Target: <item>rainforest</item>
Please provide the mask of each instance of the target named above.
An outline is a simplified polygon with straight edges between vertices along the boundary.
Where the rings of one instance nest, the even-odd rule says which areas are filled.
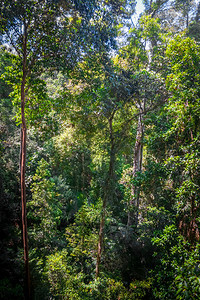
[[[200,299],[200,116],[200,1],[191,0],[0,0],[0,228],[1,232],[0,247],[0,300],[111,300],[183,300]],[[143,4],[143,11],[138,13],[137,6]]]

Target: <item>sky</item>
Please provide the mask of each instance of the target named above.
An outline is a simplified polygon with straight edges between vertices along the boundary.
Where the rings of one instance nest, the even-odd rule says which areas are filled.
[[[140,13],[144,10],[144,6],[142,2],[144,1],[141,0],[136,0],[137,3],[136,8],[136,13],[133,19],[133,21],[137,20],[139,15],[140,15]],[[200,1],[199,0],[195,0],[196,4]]]
[[[142,0],[137,0],[136,11],[136,12],[138,15],[144,10],[144,6],[142,2]]]
[[[132,20],[134,24],[136,24],[139,16],[142,11],[144,10],[144,6],[142,2],[142,0],[137,0],[136,11],[137,12],[133,15]]]

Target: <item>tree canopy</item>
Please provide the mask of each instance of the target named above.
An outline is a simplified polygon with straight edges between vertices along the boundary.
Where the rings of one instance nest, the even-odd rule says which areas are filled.
[[[200,292],[199,284],[200,276],[199,263],[200,181],[199,177],[200,161],[200,148],[199,139],[200,125],[199,110],[200,88],[199,4],[194,1],[143,1],[144,8],[135,25],[132,21],[135,11],[136,1],[120,0],[35,0],[21,1],[1,0],[0,13],[0,224],[2,231],[0,262],[0,299],[61,299],[78,300],[157,299],[176,300],[198,299]]]

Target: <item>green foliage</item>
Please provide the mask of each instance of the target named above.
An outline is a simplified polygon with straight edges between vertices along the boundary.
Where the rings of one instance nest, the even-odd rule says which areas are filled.
[[[143,1],[145,8],[146,12],[150,14],[153,12],[154,14],[155,12],[156,11],[160,9],[162,9],[162,5],[163,6],[169,1],[167,0],[150,0],[152,1],[147,0],[143,0]]]
[[[149,293],[151,284],[149,280],[145,281],[136,281],[132,282],[129,289],[125,287],[122,281],[114,279],[103,273],[101,277],[97,279],[94,279],[97,241],[98,237],[98,229],[101,210],[99,204],[95,206],[86,202],[85,203],[76,215],[74,224],[67,227],[66,230],[66,249],[59,251],[58,250],[51,255],[47,255],[45,265],[42,272],[42,281],[44,285],[47,280],[49,287],[50,295],[56,298],[62,297],[68,299],[103,299],[107,300],[120,298],[125,299],[143,299],[143,297]],[[41,297],[42,289],[40,294],[38,289],[37,292],[38,297]]]
[[[73,261],[74,270],[76,270],[79,272],[84,272],[86,280],[94,276],[95,263],[97,246],[98,232],[101,208],[100,204],[98,203],[95,205],[89,204],[85,203],[78,212],[75,217],[75,223],[70,226],[66,227],[66,232],[65,234],[68,246],[70,256]]]
[[[194,5],[196,4],[194,0],[175,0],[174,3],[175,9],[182,12],[183,17],[186,17],[187,19],[186,23],[186,27],[188,27],[188,20],[190,11],[193,10]]]
[[[147,238],[150,239],[160,234],[167,224],[168,225],[171,221],[171,217],[172,217],[169,211],[168,211],[163,207],[155,208],[157,207],[145,207],[145,209],[141,210],[140,215],[141,213],[140,219],[141,217],[141,223],[139,227],[140,234],[140,238],[143,239]]]
[[[18,169],[19,145],[19,130],[13,120],[14,114],[13,107],[9,95],[11,91],[10,87],[2,80],[0,78],[0,226],[1,230],[0,249],[0,267],[1,271],[0,278],[0,299],[21,299],[23,296],[23,289],[21,284],[22,272],[21,264],[22,262],[20,249],[21,245],[20,225],[20,210],[19,187]],[[2,47],[0,50],[0,76],[4,73],[6,68],[11,64],[11,57],[13,56]]]
[[[22,254],[19,230],[19,173],[18,169],[19,129],[13,121],[13,116],[20,125],[20,102],[23,71],[25,72],[25,113],[28,124],[27,171],[26,183],[31,276],[35,299],[74,299],[81,300],[198,299],[200,292],[199,222],[200,170],[199,118],[200,80],[199,44],[189,37],[191,29],[186,33],[178,34],[172,39],[168,39],[173,35],[167,28],[175,29],[164,9],[177,20],[180,10],[187,19],[192,8],[192,1],[174,1],[178,14],[167,0],[145,1],[145,12],[133,29],[127,21],[134,9],[135,1],[97,1],[41,1],[37,0],[19,1],[4,0],[0,8],[0,27],[1,39],[9,45],[0,48],[0,222],[3,237],[0,243],[1,255],[0,298],[22,299]],[[102,217],[102,198],[107,201],[99,278],[95,276],[100,221]],[[133,176],[133,157],[136,153],[138,117],[143,127],[141,142],[143,153],[142,169]],[[137,226],[127,226],[127,213],[132,210],[138,217]],[[196,12],[196,20],[190,28],[198,28],[198,12]],[[118,46],[123,45],[118,52],[115,46],[118,35]],[[137,199],[139,203],[136,208],[131,203]],[[23,63],[26,55],[26,62],[22,70]]]
[[[43,118],[52,105],[47,95],[46,83],[35,74],[33,73],[29,77],[26,82],[26,101],[25,114],[28,124],[32,125],[41,122]],[[21,86],[22,78],[21,65],[18,57],[13,55],[11,57],[11,64],[5,68],[4,72],[1,76],[1,80],[2,80],[10,87],[11,91],[10,96],[12,103],[15,108],[15,114],[16,112],[15,118],[18,125],[21,123],[21,113],[20,109],[21,101]]]
[[[77,297],[77,286],[80,282],[80,278],[81,274],[80,274],[75,275],[74,273],[72,278],[72,272],[73,268],[67,258],[67,254],[66,250],[64,250],[60,253],[56,253],[55,255],[51,255],[47,257],[46,270],[46,275],[48,276],[48,280],[50,285],[50,291],[55,297],[58,296],[62,296],[71,297],[72,298],[74,292],[74,299],[80,299],[78,298]]]
[[[33,236],[35,241],[37,241],[37,247],[49,248],[51,244],[56,237],[57,227],[60,223],[62,215],[61,204],[58,200],[58,194],[56,193],[55,184],[52,177],[50,176],[49,165],[43,158],[39,164],[37,170],[36,168],[36,173],[33,177],[33,181],[31,190],[32,192],[32,200],[28,204],[29,210],[28,217],[34,222],[33,227],[31,231],[31,236]],[[36,247],[36,245],[33,246]]]
[[[0,97],[1,99],[5,99],[8,98],[9,94],[10,94],[11,90],[7,84],[2,80],[2,74],[4,74],[6,67],[7,69],[10,64],[11,66],[12,61],[12,57],[11,53],[10,53],[5,49],[7,48],[0,47],[0,67],[1,65],[0,72],[0,81],[1,85],[0,92]]]
[[[159,24],[159,18],[155,19],[150,16],[142,16],[140,19],[140,25],[143,33],[142,34],[143,38],[147,40],[153,41],[159,41],[160,37],[161,26]]]
[[[147,296],[151,286],[151,280],[143,281],[135,281],[131,283],[129,289],[126,288],[121,281],[117,281],[111,278],[103,276],[104,277],[98,279],[85,282],[85,275],[81,272],[75,273],[73,268],[70,263],[67,252],[64,249],[61,253],[57,253],[48,257],[47,263],[45,269],[45,273],[48,278],[50,285],[51,295],[54,297],[61,297],[64,299],[90,300],[94,299],[99,300],[122,299],[129,300],[142,299],[146,294]]]
[[[188,35],[193,38],[197,41],[199,42],[200,38],[200,26],[199,21],[193,21],[191,24],[190,22]]]
[[[17,299],[21,299],[19,298],[23,297],[23,291],[22,286],[18,284],[14,286],[12,284],[8,278],[5,279],[1,280],[0,281],[0,299],[3,299],[1,300],[8,298]]]
[[[198,297],[199,291],[199,282],[200,278],[199,265],[200,261],[199,252],[199,243],[195,248],[191,248],[189,243],[184,240],[182,236],[180,236],[175,226],[171,225],[164,229],[162,235],[158,237],[153,238],[153,243],[157,248],[155,254],[158,259],[157,265],[153,273],[154,278],[153,287],[153,291],[156,298],[161,299],[194,299]]]

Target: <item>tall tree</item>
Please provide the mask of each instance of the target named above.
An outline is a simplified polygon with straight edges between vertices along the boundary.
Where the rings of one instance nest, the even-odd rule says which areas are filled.
[[[132,111],[133,103],[132,105],[133,99],[132,95],[135,88],[134,83],[128,71],[122,70],[112,63],[114,62],[97,56],[96,57],[90,58],[82,65],[85,76],[83,76],[82,83],[77,88],[77,102],[79,106],[78,111],[79,116],[87,115],[87,119],[84,119],[84,124],[81,125],[87,127],[88,122],[92,121],[93,130],[97,132],[101,129],[101,136],[106,152],[102,159],[107,168],[104,177],[104,182],[101,187],[102,203],[102,207],[97,254],[96,273],[96,277],[98,277],[100,272],[100,265],[102,257],[103,247],[106,212],[108,205],[115,205],[116,203],[115,195],[117,178],[116,177],[116,159],[117,155],[123,146],[125,141],[129,136],[130,132],[130,128],[135,117]],[[93,67],[93,73],[87,66]]]
[[[134,183],[131,186],[130,182],[124,183],[130,191],[130,199],[128,202],[128,216],[127,227],[129,230],[131,225],[136,225],[137,227],[140,198],[140,189],[137,183],[137,177],[142,173],[143,150],[143,146],[145,130],[145,119],[150,111],[154,110],[159,106],[163,105],[166,98],[164,87],[164,82],[161,76],[154,73],[154,71],[148,71],[151,69],[155,59],[157,59],[159,53],[158,46],[162,41],[161,28],[157,18],[156,20],[151,13],[155,8],[155,13],[168,1],[146,1],[145,5],[146,7],[146,11],[149,15],[143,15],[139,20],[139,26],[137,29],[133,28],[130,32],[130,35],[128,39],[128,45],[123,49],[121,49],[122,63],[125,68],[127,68],[127,64],[133,72],[132,77],[132,83],[135,87],[132,96],[137,117],[138,116],[136,128],[136,132],[133,159],[133,163],[131,173],[131,177]]]
[[[177,208],[179,212],[179,228],[182,234],[192,243],[199,240],[199,225],[197,219],[197,215],[199,211],[199,206],[198,202],[199,194],[199,185],[200,185],[198,173],[199,165],[199,128],[200,124],[199,115],[199,78],[199,45],[192,39],[182,36],[178,36],[169,43],[166,53],[169,59],[171,66],[170,73],[167,78],[167,86],[171,93],[171,95],[168,108],[173,120],[171,131],[176,135],[176,150],[171,158],[167,159],[170,165],[174,161],[179,180],[176,180],[176,195],[178,203]]]
[[[138,117],[136,134],[135,141],[132,172],[131,176],[135,182],[131,187],[131,198],[128,204],[128,223],[127,221],[128,229],[132,224],[137,226],[138,220],[138,216],[140,200],[140,189],[137,183],[137,176],[141,174],[142,170],[143,158],[143,150],[145,127],[145,119],[148,115],[149,112],[151,112],[164,103],[166,98],[164,85],[163,81],[159,76],[155,76],[153,72],[152,73],[145,70],[140,71],[142,72],[137,72],[134,77],[136,89],[133,95],[136,107]]]
[[[31,299],[30,284],[27,229],[26,206],[26,190],[25,179],[26,157],[27,123],[27,108],[34,103],[33,98],[38,88],[33,88],[33,81],[37,79],[42,71],[44,66],[53,68],[64,67],[70,70],[73,66],[84,54],[88,49],[88,44],[93,52],[96,48],[104,49],[114,45],[114,39],[111,38],[116,34],[117,16],[123,18],[128,16],[128,8],[134,8],[134,1],[126,1],[120,0],[115,2],[111,1],[78,1],[59,1],[19,0],[15,1],[9,0],[1,1],[0,16],[1,14],[0,26],[1,40],[5,43],[9,44],[13,51],[17,55],[18,77],[18,95],[20,95],[21,136],[20,171],[22,214],[24,257],[26,273],[26,298]],[[37,106],[36,102],[33,106]]]
[[[195,5],[195,1],[193,0],[175,0],[173,3],[174,6],[176,10],[181,12],[183,17],[185,20],[185,25],[187,29],[189,26],[189,16]]]

